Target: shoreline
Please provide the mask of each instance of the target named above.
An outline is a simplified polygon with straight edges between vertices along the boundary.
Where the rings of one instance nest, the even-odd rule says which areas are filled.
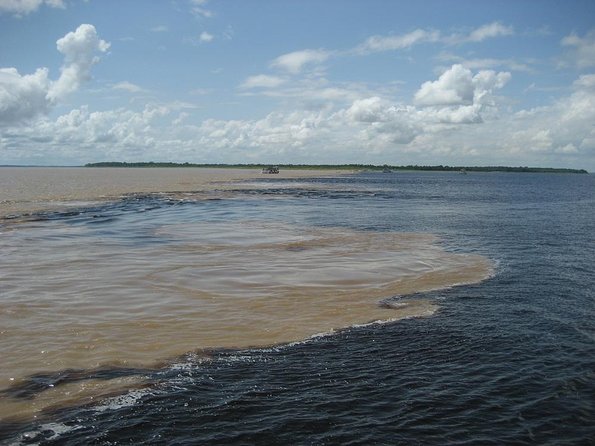
[[[460,165],[456,166],[442,165],[393,165],[385,164],[381,165],[354,163],[352,164],[278,164],[274,166],[287,170],[344,170],[367,171],[409,171],[474,172],[506,172],[529,173],[562,173],[589,174],[585,169],[555,167],[523,166],[470,166]],[[271,166],[264,164],[209,164],[162,162],[121,162],[110,161],[84,164],[84,167],[155,168],[161,167],[176,168],[192,167],[197,168],[220,168],[261,169]]]

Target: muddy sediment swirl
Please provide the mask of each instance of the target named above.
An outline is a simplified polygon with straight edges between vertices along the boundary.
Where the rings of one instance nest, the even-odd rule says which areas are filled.
[[[430,234],[355,231],[342,228],[317,228],[254,220],[204,221],[151,225],[148,243],[123,244],[102,232],[88,232],[87,226],[70,226],[48,222],[43,225],[22,225],[1,237],[3,298],[0,304],[1,352],[0,390],[7,396],[0,405],[0,417],[30,414],[56,404],[107,392],[110,386],[91,373],[88,378],[45,388],[23,401],[6,390],[25,384],[29,375],[66,370],[97,370],[107,366],[124,369],[146,367],[196,349],[257,347],[303,340],[311,335],[375,321],[429,315],[435,311],[435,304],[425,299],[389,300],[394,296],[479,281],[490,275],[491,263],[481,256],[445,252]],[[120,376],[113,386],[131,385],[132,376]],[[125,231],[130,224],[106,222],[115,231]]]
[[[188,352],[207,352],[211,349],[261,347],[304,340],[314,335],[366,323],[432,315],[437,304],[424,298],[395,298],[417,292],[479,281],[491,274],[491,262],[480,256],[447,252],[429,234],[359,231],[343,228],[293,225],[256,217],[249,203],[241,207],[222,203],[206,207],[199,205],[206,197],[232,198],[245,187],[255,187],[256,198],[269,197],[270,184],[242,185],[233,181],[258,177],[254,172],[211,170],[131,170],[122,175],[122,170],[50,169],[3,170],[0,217],[38,210],[63,209],[54,216],[6,220],[0,231],[0,419],[27,418],[51,408],[96,401],[100,397],[148,383],[156,368]],[[134,191],[163,191],[172,202],[194,201],[197,205],[164,207],[160,199],[133,197],[118,204],[117,196]],[[299,174],[288,172],[281,175],[290,178]]]

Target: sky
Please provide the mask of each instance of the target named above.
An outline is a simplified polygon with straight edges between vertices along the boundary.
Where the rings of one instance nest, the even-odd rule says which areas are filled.
[[[356,0],[0,0],[0,165],[77,165],[101,161],[163,161],[204,163],[458,165],[476,166],[497,165],[583,168],[595,172],[595,1],[499,0],[438,0],[432,1]]]

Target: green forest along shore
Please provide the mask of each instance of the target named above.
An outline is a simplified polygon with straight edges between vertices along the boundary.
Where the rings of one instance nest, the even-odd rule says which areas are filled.
[[[381,171],[440,171],[473,172],[516,172],[539,173],[569,173],[588,174],[586,170],[582,169],[556,168],[532,167],[521,166],[517,167],[501,166],[453,166],[437,165],[433,166],[415,165],[406,165],[402,166],[390,165],[355,164],[316,164],[312,165],[306,164],[280,164],[276,165],[279,169],[338,170]],[[230,168],[253,169],[261,169],[271,165],[261,164],[208,164],[161,162],[99,162],[85,164],[85,167],[111,167],[134,168],[176,168],[183,167],[206,168]]]

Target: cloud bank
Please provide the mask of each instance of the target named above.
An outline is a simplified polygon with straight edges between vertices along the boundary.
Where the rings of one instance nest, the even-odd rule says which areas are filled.
[[[487,70],[473,71],[455,63],[435,79],[421,84],[408,103],[396,102],[390,98],[355,89],[334,97],[335,105],[317,109],[299,109],[272,112],[259,119],[230,120],[218,119],[194,120],[186,103],[148,105],[137,111],[122,109],[92,113],[87,107],[75,109],[53,120],[44,117],[14,131],[20,138],[10,139],[10,129],[0,146],[17,150],[43,140],[43,147],[57,160],[73,158],[86,162],[110,159],[134,161],[140,159],[161,159],[177,161],[218,162],[376,162],[433,164],[440,158],[473,165],[473,158],[486,162],[510,164],[503,161],[512,159],[521,164],[537,164],[580,156],[593,156],[595,143],[595,75],[581,75],[574,81],[572,92],[550,105],[512,113],[504,109],[497,92],[506,86],[511,77],[510,73]],[[249,86],[282,90],[285,86],[279,79],[254,77]],[[41,69],[27,79],[32,85],[40,84],[32,91],[48,91],[47,73]],[[17,73],[4,70],[2,76],[19,78]],[[40,95],[41,107],[48,104]],[[322,87],[321,92],[332,88]]]

